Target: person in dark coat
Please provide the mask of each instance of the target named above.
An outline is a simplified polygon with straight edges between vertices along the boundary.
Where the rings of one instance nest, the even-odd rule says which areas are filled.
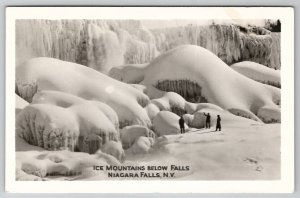
[[[205,128],[210,128],[210,119],[211,117],[209,113],[208,114],[204,113],[204,114],[206,117],[206,123]]]
[[[179,123],[181,134],[185,133],[185,124],[184,126],[185,122],[182,116],[181,116],[179,120]]]
[[[216,132],[219,128],[219,131],[221,131],[221,119],[220,115],[217,115],[217,119],[216,128]]]

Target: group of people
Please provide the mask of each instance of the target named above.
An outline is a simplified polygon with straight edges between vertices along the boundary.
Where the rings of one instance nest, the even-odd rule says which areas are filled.
[[[185,133],[185,122],[183,118],[183,116],[181,116],[179,120],[179,122],[180,130],[181,134]],[[206,114],[205,112],[204,114],[206,117],[205,128],[210,128],[210,123],[211,117],[209,113]],[[217,130],[221,131],[221,119],[220,115],[217,115],[216,131],[219,131]]]

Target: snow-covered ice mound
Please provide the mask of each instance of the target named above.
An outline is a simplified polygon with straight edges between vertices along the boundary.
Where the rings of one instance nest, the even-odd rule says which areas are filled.
[[[154,140],[153,137],[149,137],[141,136],[137,138],[132,146],[127,150],[126,149],[127,153],[130,153],[135,155],[138,154],[147,154],[151,148],[154,144]]]
[[[120,81],[128,83],[140,83],[144,78],[145,68],[146,68],[148,64],[128,64],[126,65],[125,65],[117,67],[113,67],[109,72],[109,76]]]
[[[101,150],[103,151],[103,152],[113,156],[121,162],[123,162],[125,158],[125,154],[123,149],[122,146],[121,142],[113,141],[108,141],[108,143],[107,141]]]
[[[110,107],[103,103],[94,101],[88,101],[73,95],[61,92],[53,91],[43,91],[37,93],[34,97],[33,102],[22,110],[16,117],[16,134],[30,144],[35,145],[50,150],[62,150],[67,149],[73,151],[80,151],[90,153],[95,153],[102,145],[111,140],[118,141],[119,139],[118,126],[118,120],[115,112]]]
[[[178,47],[159,56],[150,63],[145,70],[144,80],[140,83],[147,87],[147,93],[150,98],[157,98],[162,96],[162,93],[156,90],[167,91],[172,91],[177,93],[184,97],[187,101],[195,103],[204,102],[213,103],[234,114],[256,120],[260,120],[257,116],[260,108],[267,106],[277,112],[281,112],[277,104],[280,100],[280,90],[267,86],[248,78],[232,69],[211,52],[199,46],[186,45]],[[278,118],[278,115],[273,116]]]
[[[16,70],[16,93],[29,102],[31,101],[35,93],[39,90],[54,90],[69,93],[90,100],[96,100],[107,104],[115,110],[119,118],[120,124],[122,126],[131,124],[150,125],[150,120],[146,112],[143,107],[147,105],[149,101],[149,97],[138,90],[127,84],[120,82],[92,69],[82,65],[63,61],[51,58],[34,58],[17,67]]]
[[[153,121],[153,128],[155,133],[159,136],[165,135],[176,134],[180,133],[179,122],[180,117],[177,115],[171,112],[167,111],[160,111],[156,116]],[[189,129],[188,128],[188,127],[185,123],[185,130]]]
[[[231,68],[240,73],[256,81],[273,86],[280,88],[281,86],[281,79],[280,70],[276,70],[272,69],[260,64],[254,62],[248,61],[244,61],[242,62],[236,63],[232,65],[231,64]]]
[[[132,146],[137,139],[142,136],[146,137],[150,137],[155,138],[155,133],[146,127],[137,125],[132,125],[134,126],[129,126],[125,127],[120,131],[120,135],[123,147],[124,148],[126,149]]]
[[[154,118],[157,114],[158,114],[160,110],[155,104],[151,103],[149,103],[145,108],[146,111],[148,115],[151,120],[152,122]]]

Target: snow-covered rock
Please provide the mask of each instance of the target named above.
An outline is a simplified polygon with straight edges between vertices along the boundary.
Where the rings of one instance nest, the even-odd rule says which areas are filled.
[[[232,65],[231,64],[231,68],[240,73],[256,81],[273,86],[280,88],[281,86],[281,79],[280,70],[276,70],[272,69],[260,64],[253,62],[249,61],[245,61],[243,62],[236,63]]]
[[[52,90],[65,92],[90,100],[100,101],[110,106],[117,113],[121,127],[132,124],[148,125],[150,124],[150,120],[144,108],[149,102],[148,96],[129,85],[113,79],[101,73],[82,65],[72,63],[50,58],[36,58],[30,60],[16,68],[16,77],[17,93],[23,98],[29,102],[31,102],[34,95],[38,90]]]
[[[159,136],[165,135],[176,134],[180,133],[179,121],[180,117],[173,113],[168,111],[160,111],[154,119],[153,122],[153,128],[155,133]],[[188,128],[188,127],[185,123],[185,130],[189,129]]]
[[[126,149],[132,146],[137,139],[142,136],[148,137],[155,138],[155,133],[146,127],[145,126],[133,125],[134,126],[129,126],[125,127],[120,131],[120,135],[122,143],[124,149]]]
[[[125,158],[125,154],[123,148],[122,149],[122,144],[119,142],[113,141],[110,141],[106,142],[101,150],[105,153],[113,156],[121,162],[123,162]]]

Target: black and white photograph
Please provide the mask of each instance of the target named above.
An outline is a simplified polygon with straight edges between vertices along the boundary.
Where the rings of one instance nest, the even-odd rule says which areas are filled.
[[[289,123],[289,118],[282,119],[282,90],[293,88],[282,80],[282,69],[293,69],[293,65],[285,65],[282,53],[284,22],[281,17],[249,18],[242,17],[234,18],[237,14],[229,9],[227,13],[231,14],[231,18],[156,18],[84,18],[27,18],[14,20],[14,50],[13,59],[14,65],[6,65],[14,70],[14,109],[7,109],[14,114],[14,130],[9,131],[14,136],[14,180],[43,182],[62,181],[68,182],[77,181],[178,181],[277,181],[282,180],[282,137],[294,131],[282,130],[282,122]]]

